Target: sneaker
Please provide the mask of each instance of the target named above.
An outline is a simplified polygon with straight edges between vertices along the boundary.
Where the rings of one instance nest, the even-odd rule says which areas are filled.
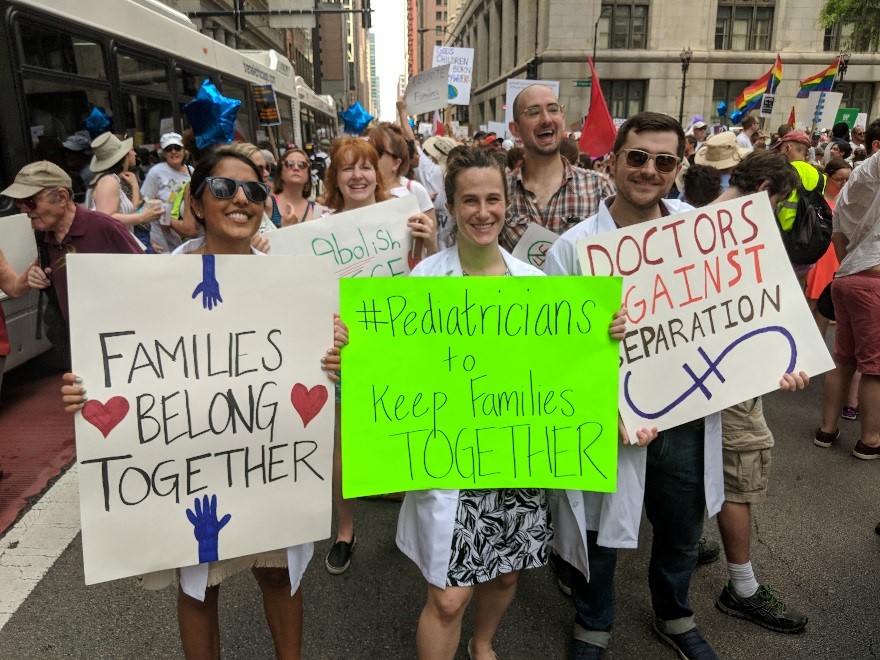
[[[572,593],[571,583],[572,583],[571,573],[573,569],[571,565],[554,552],[550,552],[549,561],[552,570],[555,575],[558,588],[566,597],[571,597]]]
[[[666,642],[676,650],[680,658],[684,660],[718,660],[718,657],[696,627],[680,634],[663,633],[655,620],[652,627],[659,637]]]
[[[822,432],[821,428],[816,431],[814,439],[814,445],[825,448],[829,447],[840,438],[840,431],[839,429],[831,433]]]
[[[716,603],[717,608],[728,615],[747,620],[774,631],[785,633],[799,633],[803,631],[808,621],[807,617],[795,611],[788,609],[784,603],[774,594],[774,590],[768,585],[760,585],[755,594],[747,598],[739,597],[728,580]]]
[[[853,456],[865,460],[877,459],[880,458],[880,446],[872,447],[864,444],[859,440],[852,451]]]
[[[350,567],[351,558],[357,539],[353,537],[351,542],[337,541],[331,549],[325,561],[325,566],[329,573],[336,575],[344,573]]]
[[[878,523],[875,527],[875,532],[876,534],[880,535],[880,523]]]
[[[720,552],[720,546],[718,542],[701,538],[699,544],[697,565],[706,565],[714,562],[719,558]]]
[[[854,420],[858,419],[860,411],[858,407],[844,406],[841,414],[841,418],[849,420]]]
[[[576,639],[572,639],[568,659],[571,660],[601,660],[604,658],[605,648]]]

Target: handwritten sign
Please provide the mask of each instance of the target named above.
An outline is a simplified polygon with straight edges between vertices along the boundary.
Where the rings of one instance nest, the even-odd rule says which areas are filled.
[[[541,80],[532,80],[516,78],[511,78],[507,80],[505,110],[505,126],[506,128],[513,119],[513,105],[517,95],[524,89],[530,86],[537,84],[543,85],[550,88],[558,99],[560,86],[559,81]],[[509,135],[509,129],[504,129],[506,130]]]
[[[394,277],[408,274],[416,264],[411,255],[412,238],[406,223],[409,217],[419,212],[418,203],[413,194],[356,210],[331,215],[266,233],[270,246],[270,255],[301,255],[318,257],[330,264],[338,277]]]
[[[630,431],[645,426],[666,429],[698,418],[778,388],[783,373],[803,370],[812,376],[833,368],[833,362],[813,320],[785,252],[766,192],[643,223],[577,242],[577,251],[584,274],[624,276],[623,301],[628,310],[630,329],[621,344],[620,408],[624,423]]]
[[[618,349],[607,333],[613,313],[620,305],[620,278],[468,277],[413,278],[390,280],[341,280],[341,314],[350,327],[350,344],[344,349],[345,373],[342,386],[343,492],[348,497],[389,492],[442,488],[542,487],[613,491],[616,486]]]
[[[75,420],[86,584],[167,568],[180,567],[283,548],[330,536],[333,439],[333,385],[320,368],[320,359],[332,344],[332,271],[318,258],[192,255],[159,259],[136,256],[71,254],[68,258],[73,371],[82,377],[90,399]]]
[[[427,70],[410,77],[405,95],[407,106],[407,111],[412,115],[417,115],[444,108],[448,103],[448,89],[449,65],[442,65]]]
[[[271,84],[263,85],[251,85],[251,91],[257,111],[259,122],[261,126],[281,125],[281,120],[277,100],[274,90]]]
[[[530,222],[526,230],[513,250],[512,255],[517,258],[543,270],[547,252],[553,244],[560,236],[543,226]]]
[[[433,53],[432,67],[436,67],[449,64],[448,87],[448,103],[454,105],[469,105],[474,55],[474,48],[462,48],[443,46],[435,46]]]

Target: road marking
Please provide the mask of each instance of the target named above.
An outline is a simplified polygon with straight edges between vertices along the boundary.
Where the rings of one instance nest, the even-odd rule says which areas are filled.
[[[75,463],[7,533],[0,541],[0,631],[45,575],[80,530],[80,520],[77,469]]]

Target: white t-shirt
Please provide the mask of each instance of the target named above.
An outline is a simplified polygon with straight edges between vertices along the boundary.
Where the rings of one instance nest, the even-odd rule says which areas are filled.
[[[411,194],[416,196],[418,202],[419,208],[423,213],[434,210],[434,205],[428,192],[423,185],[415,181],[404,178],[400,176],[398,180],[399,186],[388,191],[393,197],[403,197]]]
[[[737,142],[739,147],[747,149],[752,152],[753,146],[750,138],[744,131],[740,131],[737,137]]]
[[[836,204],[833,220],[833,231],[842,233],[848,238],[847,254],[841,262],[836,277],[851,275],[880,264],[880,152],[877,152],[854,169],[848,181],[843,188]]]
[[[164,210],[163,217],[159,220],[151,223],[151,241],[155,242],[164,248],[168,254],[181,244],[180,236],[170,228],[171,222],[171,209],[178,195],[184,186],[191,178],[191,170],[187,167],[185,173],[172,168],[166,163],[158,163],[149,170],[141,187],[141,194],[144,199],[158,199],[162,201]]]

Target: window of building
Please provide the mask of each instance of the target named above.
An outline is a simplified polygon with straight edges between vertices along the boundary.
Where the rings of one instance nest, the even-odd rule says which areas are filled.
[[[713,112],[711,123],[722,123],[726,120],[717,115],[717,107],[720,102],[724,101],[728,108],[728,115],[736,109],[733,103],[734,99],[753,81],[732,81],[716,80],[713,84],[713,92],[711,105]]]
[[[599,27],[597,43],[598,48],[639,49],[646,49],[647,41],[648,9],[648,2],[630,2],[627,3],[603,4]]]
[[[436,20],[438,21],[442,21],[444,12],[440,11],[437,11],[436,14]]]
[[[825,29],[823,42],[825,51],[839,51],[846,47],[849,47],[854,27],[854,24],[843,24],[837,23],[832,26]]]
[[[645,106],[646,88],[646,80],[601,80],[601,87],[612,117],[625,119],[643,111]]]
[[[770,50],[774,12],[774,3],[767,0],[723,0],[718,6],[716,20],[715,48],[719,50],[733,50],[737,51],[756,50]]]
[[[435,27],[435,34],[438,35],[442,35],[444,32],[444,27],[440,25],[439,25]]]
[[[867,82],[840,82],[835,85],[834,90],[843,94],[841,101],[841,107],[852,108],[858,108],[860,112],[868,114],[870,120],[873,116],[872,101],[874,97],[874,84]]]

